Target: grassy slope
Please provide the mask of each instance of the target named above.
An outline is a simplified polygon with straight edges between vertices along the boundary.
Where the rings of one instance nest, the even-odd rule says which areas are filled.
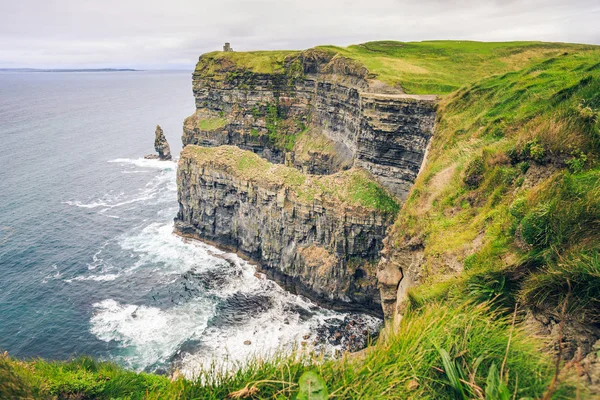
[[[391,236],[399,247],[410,237],[421,236],[425,245],[424,269],[433,282],[448,273],[442,260],[454,259],[466,269],[461,282],[474,293],[487,298],[499,297],[511,305],[517,298],[523,303],[557,310],[566,294],[568,277],[574,287],[571,304],[586,307],[579,310],[587,323],[599,322],[596,310],[600,302],[600,281],[598,257],[600,238],[600,169],[597,164],[600,153],[599,115],[600,111],[600,51],[558,56],[514,72],[485,79],[460,90],[443,101],[440,112],[441,116],[428,160],[396,222]],[[508,276],[519,276],[518,281],[508,282]],[[482,243],[474,249],[472,245],[478,237]],[[451,281],[446,288],[457,287],[457,281]]]
[[[206,385],[180,379],[171,383],[167,378],[124,371],[113,366],[84,359],[70,363],[23,362],[4,357],[0,362],[0,397],[15,397],[14,392],[25,391],[38,398],[59,394],[77,393],[104,398],[181,398],[220,399],[242,388],[260,398],[287,398],[298,391],[296,383],[303,370],[315,370],[325,378],[332,398],[372,399],[483,398],[482,390],[491,399],[533,396],[541,397],[552,376],[548,357],[538,350],[536,342],[516,324],[514,331],[506,316],[516,303],[556,310],[565,298],[569,283],[574,288],[568,308],[587,323],[597,322],[600,293],[599,223],[600,219],[599,117],[600,109],[600,54],[599,50],[569,51],[544,61],[496,67],[494,48],[505,50],[514,44],[483,44],[490,52],[488,72],[472,72],[472,83],[446,97],[441,105],[438,126],[427,163],[393,229],[392,240],[400,247],[408,236],[421,236],[425,244],[425,267],[428,274],[425,284],[412,291],[406,315],[393,332],[386,332],[378,342],[361,356],[311,365],[291,357],[253,363],[233,375],[205,372]],[[438,74],[420,82],[414,69],[402,82],[415,82],[414,91],[443,83],[440,94],[471,79],[459,71],[455,82]],[[448,279],[443,259],[455,259],[466,272]],[[573,398],[568,385],[563,384],[553,398]],[[475,81],[487,73],[495,74],[524,66],[519,70]],[[445,47],[443,42],[433,42],[428,48]],[[459,375],[468,383],[460,384]]]
[[[196,69],[198,71],[202,66],[202,73],[207,76],[215,72],[214,69],[217,65],[223,66],[219,63],[223,60],[229,61],[238,68],[247,71],[259,74],[263,74],[282,73],[285,58],[299,53],[299,51],[288,51],[283,50],[279,51],[261,51],[239,52],[222,52],[218,51],[207,53],[202,55]]]

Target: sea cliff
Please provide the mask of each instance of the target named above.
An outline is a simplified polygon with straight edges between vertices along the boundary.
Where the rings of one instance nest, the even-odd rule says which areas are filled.
[[[421,168],[435,124],[437,96],[405,94],[400,85],[389,85],[377,79],[362,63],[327,49],[312,49],[301,52],[208,53],[201,56],[193,75],[196,112],[185,120],[182,139],[185,148],[179,165],[178,186],[180,210],[176,220],[176,232],[240,252],[288,289],[306,296],[331,308],[360,310],[383,315],[375,270],[386,233]],[[355,192],[340,197],[339,187]],[[367,204],[354,201],[361,196],[368,198]],[[242,158],[247,165],[231,167]],[[269,174],[287,177],[279,181]]]
[[[178,167],[178,194],[180,209],[176,219],[176,232],[182,235],[209,241],[254,260],[262,270],[293,292],[305,295],[324,305],[335,309],[367,311],[380,316],[381,312],[375,269],[387,227],[392,223],[398,208],[396,201],[379,185],[373,182],[366,171],[356,168],[325,176],[306,175],[293,168],[278,164],[272,164],[253,153],[231,146],[211,148],[189,145],[182,152]]]

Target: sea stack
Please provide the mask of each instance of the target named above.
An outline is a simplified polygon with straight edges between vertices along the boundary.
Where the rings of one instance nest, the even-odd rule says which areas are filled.
[[[150,154],[152,155],[146,155],[145,158],[150,159],[171,160],[172,158],[169,145],[162,129],[158,124],[155,133],[155,139],[154,144],[155,150],[159,155]]]

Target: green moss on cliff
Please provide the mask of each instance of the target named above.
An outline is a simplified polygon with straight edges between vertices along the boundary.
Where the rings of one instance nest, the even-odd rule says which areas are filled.
[[[213,118],[200,119],[197,123],[197,127],[201,130],[206,131],[212,131],[220,129],[227,125],[227,119],[219,117]]]
[[[252,182],[268,187],[274,187],[278,190],[287,190],[289,195],[302,202],[311,202],[318,198],[325,202],[332,203],[337,203],[341,206],[354,207],[360,207],[389,214],[394,214],[398,211],[399,207],[394,198],[370,177],[366,171],[359,169],[353,169],[326,176],[307,175],[296,169],[279,164],[273,164],[269,162],[252,152],[243,150],[233,146],[222,146],[214,148],[208,148],[190,145],[185,147],[181,154],[181,160],[191,159],[200,167],[207,167],[217,170],[221,170],[237,178]]]

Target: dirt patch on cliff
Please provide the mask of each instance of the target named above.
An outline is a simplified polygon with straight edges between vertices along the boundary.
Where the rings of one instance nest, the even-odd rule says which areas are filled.
[[[305,265],[311,268],[318,268],[317,272],[319,276],[326,276],[333,268],[337,263],[337,257],[322,247],[314,245],[299,249],[298,253],[303,258]]]
[[[433,203],[440,195],[447,186],[456,171],[457,164],[453,164],[434,175],[427,184],[428,192],[423,194],[420,199],[418,210],[420,214],[424,213],[431,209]]]

